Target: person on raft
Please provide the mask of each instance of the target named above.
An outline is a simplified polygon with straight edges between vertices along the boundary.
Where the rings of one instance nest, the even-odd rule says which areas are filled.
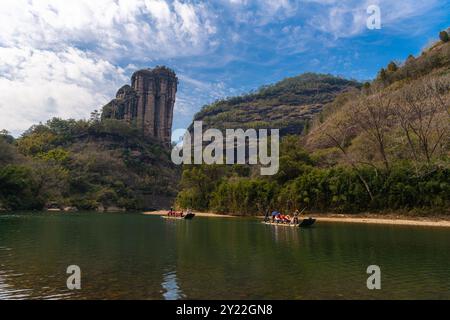
[[[284,215],[277,211],[273,211],[271,215],[271,220],[269,216],[269,211],[266,211],[265,218],[264,222],[268,222],[270,221],[273,223],[293,224],[296,223],[297,225],[299,220],[298,217],[301,213],[297,210],[292,218],[290,215]]]
[[[168,211],[168,216],[171,217],[184,217],[184,213],[181,211],[182,212],[178,212],[174,211],[172,207],[171,206],[169,213]]]
[[[300,211],[297,209],[294,213],[293,223],[295,224],[299,224],[299,221]]]
[[[269,215],[270,217],[270,211],[268,208],[265,212],[265,215],[264,222],[269,222],[270,220]]]
[[[279,212],[275,211],[273,211],[272,214],[272,223],[278,222],[277,219],[277,218],[279,214]]]

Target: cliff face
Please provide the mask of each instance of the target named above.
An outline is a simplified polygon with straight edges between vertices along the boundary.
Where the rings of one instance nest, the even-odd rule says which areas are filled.
[[[124,85],[117,93],[115,99],[103,107],[102,119],[109,118],[126,121],[130,123],[134,123],[141,129],[145,136],[155,138],[166,144],[170,144],[173,119],[173,113],[176,96],[178,81],[175,73],[171,70],[165,67],[158,67],[154,69],[146,69],[140,70],[134,73],[131,80],[131,85]]]

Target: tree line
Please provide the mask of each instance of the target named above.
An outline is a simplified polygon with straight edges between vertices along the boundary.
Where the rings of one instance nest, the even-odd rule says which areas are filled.
[[[172,197],[176,196],[177,170],[171,164],[168,151],[159,143],[145,139],[135,126],[115,120],[100,120],[99,112],[94,112],[90,120],[65,120],[54,118],[46,123],[34,126],[16,140],[5,131],[0,132],[0,210],[41,210],[45,208],[62,208],[84,210],[95,210],[103,208],[115,208],[133,210],[149,208],[145,197]]]
[[[342,212],[353,212],[399,210],[432,210],[448,214],[450,202],[450,162],[449,158],[450,142],[450,75],[432,75],[409,81],[398,87],[376,81],[360,90],[344,93],[341,105],[331,112],[327,111],[327,118],[317,117],[307,135],[286,137],[281,144],[280,172],[272,177],[258,177],[257,168],[246,166],[185,166],[183,173],[177,203],[179,207],[242,215],[262,214],[267,210],[283,210],[290,211],[306,207],[310,210]]]

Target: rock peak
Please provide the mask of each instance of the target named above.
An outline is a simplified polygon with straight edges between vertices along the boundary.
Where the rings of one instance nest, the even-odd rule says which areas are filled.
[[[170,145],[173,119],[173,113],[177,90],[178,83],[178,79],[174,71],[164,66],[158,66],[152,69],[144,69],[136,71],[132,76],[131,81],[131,85],[125,85],[117,91],[116,98],[103,107],[102,119],[114,119],[126,121],[130,123],[135,123],[143,132],[145,136],[156,138],[166,144]]]

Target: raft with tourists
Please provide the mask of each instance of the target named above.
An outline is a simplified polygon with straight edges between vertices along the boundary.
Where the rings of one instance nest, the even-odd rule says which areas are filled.
[[[301,219],[300,217],[302,213],[307,209],[305,208],[300,213],[297,209],[292,217],[288,215],[284,215],[277,211],[272,212],[271,217],[267,211],[265,217],[262,223],[268,225],[276,226],[305,228],[312,227],[316,223],[316,219],[310,217],[310,218]]]
[[[182,212],[177,212],[172,209],[164,216],[162,216],[163,219],[178,220],[192,220],[195,216],[195,214],[191,211],[189,210],[185,213],[181,211]]]

